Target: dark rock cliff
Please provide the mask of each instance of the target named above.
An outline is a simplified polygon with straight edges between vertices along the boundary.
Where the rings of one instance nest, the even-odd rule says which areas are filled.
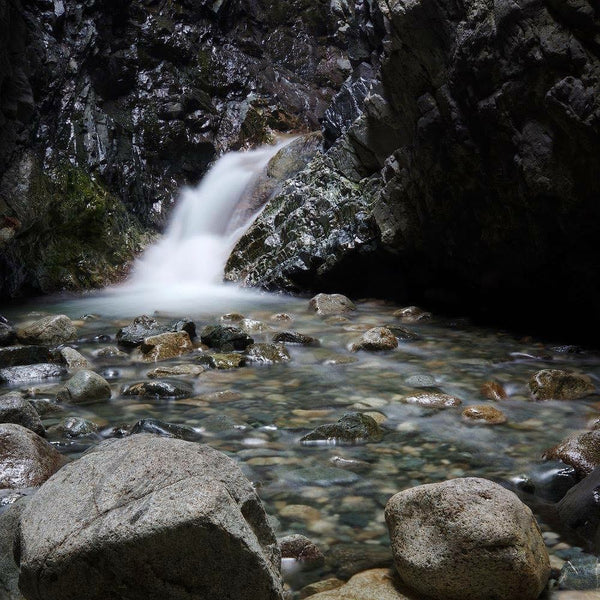
[[[597,309],[600,300],[598,236],[600,180],[600,25],[597,7],[587,0],[527,0],[518,4],[509,0],[382,0],[378,4],[386,31],[381,67],[374,75],[372,68],[357,67],[325,115],[325,137],[333,147],[310,168],[288,183],[238,245],[228,264],[228,278],[269,288],[334,290],[363,295],[390,296],[530,327],[541,324],[585,334],[600,324]]]

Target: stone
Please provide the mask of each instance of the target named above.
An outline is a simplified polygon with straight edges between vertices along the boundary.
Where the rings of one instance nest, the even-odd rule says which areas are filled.
[[[295,331],[288,330],[279,332],[273,335],[273,342],[309,346],[320,346],[319,340],[315,338]]]
[[[5,383],[13,385],[26,383],[48,379],[58,378],[66,374],[66,369],[61,365],[49,363],[17,366],[0,369],[0,383]]]
[[[355,412],[356,413],[346,413],[339,419],[337,423],[324,425],[318,427],[314,430],[300,439],[301,443],[346,443],[353,444],[363,442],[379,442],[383,437],[383,432],[381,428],[373,418],[367,415]]]
[[[90,420],[75,416],[71,416],[64,419],[52,428],[52,432],[56,433],[62,437],[69,439],[75,439],[94,436],[98,433],[98,425]]]
[[[69,347],[65,347],[60,350],[60,355],[66,365],[69,372],[74,372],[80,370],[88,370],[92,368],[92,364],[80,353],[74,349]]]
[[[33,431],[40,436],[45,436],[45,429],[38,413],[28,401],[24,399],[22,395],[16,392],[0,395],[0,423],[15,423]]]
[[[353,575],[348,582],[341,586],[336,586],[333,590],[325,591],[304,597],[310,600],[414,600],[414,595],[405,588],[399,580],[397,574],[389,569],[373,569]]]
[[[555,446],[545,451],[542,457],[547,460],[559,460],[574,467],[579,477],[584,477],[600,466],[600,430],[596,430],[570,436]]]
[[[376,327],[365,332],[357,342],[350,345],[350,350],[354,352],[361,350],[370,351],[381,351],[392,350],[398,347],[398,342],[396,336],[388,329],[384,327]]]
[[[155,319],[146,315],[137,316],[128,326],[120,329],[117,333],[117,342],[121,345],[127,347],[136,347],[142,344],[146,338],[169,332],[187,332],[191,340],[196,336],[196,330],[195,325],[190,319],[182,319],[173,321],[167,324],[161,324]]]
[[[157,367],[146,374],[150,378],[170,377],[177,376],[197,377],[205,371],[205,368],[200,365],[182,364],[183,365]]]
[[[51,362],[52,357],[48,348],[44,346],[25,345],[27,346],[12,346],[0,347],[0,368],[3,368],[15,366],[30,365],[38,363],[46,363]]]
[[[254,489],[234,461],[206,445],[142,434],[104,442],[58,473],[37,492],[21,515],[17,554],[20,559],[19,587],[29,600],[101,600],[125,597],[135,600],[159,600],[181,598],[192,600],[221,600],[228,597],[238,600],[283,600],[279,571],[280,553],[275,537]]]
[[[125,352],[119,349],[115,346],[106,346],[94,352],[94,355],[98,358],[111,358],[126,359],[130,356]]]
[[[140,420],[131,428],[131,434],[138,434],[143,433],[152,434],[194,442],[199,442],[202,438],[202,434],[190,426],[165,422],[155,419],[148,418]]]
[[[339,543],[332,546],[326,556],[326,562],[333,572],[339,577],[346,580],[358,573],[375,568],[389,568],[393,567],[393,557],[390,548],[385,546],[353,543]]]
[[[72,321],[65,315],[51,315],[18,329],[17,336],[20,342],[26,344],[43,344],[54,345],[64,343],[73,339],[77,334],[77,330]]]
[[[0,315],[0,347],[4,346],[8,346],[14,343],[16,339],[16,331],[6,318]]]
[[[473,423],[486,424],[492,425],[505,423],[507,419],[504,413],[493,406],[485,405],[471,405],[463,410],[462,415],[466,420]]]
[[[334,590],[344,585],[345,581],[334,577],[317,581],[304,586],[299,592],[299,600],[303,600],[319,593]]]
[[[533,466],[527,474],[512,479],[512,482],[517,486],[520,491],[533,495],[553,503],[560,501],[571,488],[577,484],[578,478],[575,470],[572,466],[559,461],[550,461],[550,460]]]
[[[143,356],[143,360],[147,362],[155,362],[175,358],[193,351],[194,348],[188,333],[185,330],[180,332],[169,332],[147,337],[146,337],[141,345],[141,351]]]
[[[356,307],[350,299],[341,294],[327,294],[321,293],[313,297],[309,302],[309,307],[319,315],[324,316],[341,314],[356,310]]]
[[[214,354],[207,354],[200,357],[199,362],[208,366],[214,369],[225,370],[243,367],[246,363],[246,358],[243,354],[229,353],[216,353]]]
[[[193,386],[183,381],[170,380],[166,379],[165,380],[147,381],[138,382],[130,384],[124,387],[122,391],[122,395],[127,396],[136,396],[160,398],[183,398],[193,396]]]
[[[600,563],[597,556],[586,554],[581,554],[566,561],[561,570],[558,580],[558,585],[560,589],[573,590],[600,590]]]
[[[462,401],[458,398],[454,396],[442,393],[434,392],[420,392],[413,395],[403,397],[401,401],[408,404],[412,404],[426,408],[442,409],[455,407],[461,405]]]
[[[477,478],[460,478],[438,483],[418,486],[396,494],[387,503],[385,513],[396,567],[403,581],[413,589],[436,600],[536,600],[546,585],[550,574],[549,559],[540,530],[530,509],[521,502],[515,494],[488,480]]]
[[[252,363],[259,364],[272,364],[286,362],[291,359],[290,355],[286,348],[281,344],[255,343],[246,348],[245,353],[247,360]]]
[[[32,431],[20,425],[4,423],[0,425],[0,489],[34,487],[39,486],[64,465],[68,461],[52,445]]]
[[[111,389],[108,381],[93,371],[87,370],[80,370],[70,379],[66,383],[64,389],[57,394],[57,401],[72,404],[80,404],[103,401],[111,398]]]
[[[595,392],[595,387],[591,380],[588,376],[561,370],[553,369],[544,369],[534,374],[529,381],[529,389],[534,400],[572,400],[582,398]]]
[[[243,318],[238,324],[239,328],[243,331],[249,334],[258,333],[264,333],[270,331],[271,329],[268,325],[260,321],[246,318]]]
[[[432,318],[432,314],[416,306],[409,306],[396,310],[392,315],[397,318],[406,323],[416,323],[429,320]]]
[[[231,326],[215,325],[205,327],[201,333],[201,342],[209,347],[225,352],[235,350],[242,351],[255,342],[249,335],[239,328]]]
[[[22,497],[0,515],[0,597],[4,600],[24,600],[18,588],[19,569],[13,558],[13,550],[14,540],[17,535],[20,517],[29,499],[28,497]]]
[[[503,386],[499,383],[495,381],[488,381],[481,385],[480,391],[482,395],[488,399],[495,401],[499,401],[506,400],[508,396]]]
[[[385,328],[389,329],[399,341],[406,342],[420,340],[421,336],[414,332],[403,327],[393,324],[386,324]]]
[[[283,537],[279,540],[279,544],[281,551],[281,555],[282,559],[292,559],[297,562],[302,564],[302,566],[310,568],[316,568],[323,565],[325,561],[324,555],[316,544],[303,535],[298,534],[294,534]]]

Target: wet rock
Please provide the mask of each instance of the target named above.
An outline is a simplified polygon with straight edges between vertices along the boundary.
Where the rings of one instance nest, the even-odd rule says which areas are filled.
[[[402,401],[408,404],[412,404],[427,408],[441,409],[455,407],[461,405],[462,401],[458,398],[454,396],[442,393],[434,392],[419,392],[418,394],[403,397]]]
[[[45,440],[30,430],[19,425],[6,423],[0,425],[0,489],[7,488],[16,488],[35,487],[39,486],[64,465],[68,461],[56,449]]]
[[[307,467],[296,469],[286,471],[282,476],[288,485],[311,486],[319,486],[324,487],[350,485],[356,483],[360,478],[357,474],[333,467],[321,466]]]
[[[117,340],[120,345],[128,347],[135,347],[141,345],[146,338],[170,332],[187,332],[191,340],[197,335],[195,325],[190,319],[182,319],[171,322],[167,324],[162,324],[153,318],[145,315],[135,317],[131,324],[121,329],[117,333]]]
[[[214,326],[208,326],[203,329],[201,333],[201,342],[211,348],[214,348],[220,351],[244,350],[255,341],[247,334],[239,328],[231,326],[216,325]]]
[[[396,336],[398,340],[405,342],[420,340],[421,336],[412,331],[402,327],[392,324],[388,324],[384,327],[388,329]]]
[[[320,293],[311,299],[308,306],[319,315],[324,316],[341,314],[356,310],[356,307],[350,299],[341,294],[328,294]]]
[[[141,346],[141,351],[143,356],[143,360],[147,362],[154,362],[174,358],[193,351],[193,346],[188,333],[184,331],[179,332],[169,332],[147,337],[144,340]]]
[[[595,387],[591,380],[588,376],[561,370],[553,369],[544,369],[534,374],[529,382],[529,389],[534,400],[572,400],[584,397],[595,392]]]
[[[345,443],[376,442],[381,440],[383,436],[383,432],[381,428],[373,418],[367,415],[359,413],[346,413],[341,417],[337,423],[320,426],[308,434],[302,437],[300,441],[304,443],[310,442]]]
[[[383,327],[376,327],[365,332],[357,342],[351,344],[350,349],[351,351],[356,352],[361,350],[370,351],[379,351],[392,350],[398,347],[398,342],[395,335],[388,329]]]
[[[65,347],[60,350],[60,354],[69,371],[71,372],[84,369],[91,369],[92,365],[84,356],[74,349],[69,347]]]
[[[183,364],[182,365],[158,367],[148,372],[147,375],[150,378],[154,378],[178,376],[198,377],[201,373],[205,372],[205,368],[199,365]]]
[[[72,416],[64,419],[51,429],[53,431],[48,433],[55,433],[62,437],[69,439],[75,439],[94,436],[98,433],[98,425],[90,420],[79,417]]]
[[[535,495],[550,502],[557,502],[561,500],[569,490],[578,482],[578,478],[575,469],[571,466],[559,461],[547,461],[533,467],[526,475],[520,476],[512,480],[520,490],[526,493]]]
[[[49,349],[44,346],[31,346],[8,346],[0,348],[0,368],[50,362],[52,358]]]
[[[379,567],[393,567],[393,557],[390,548],[378,545],[354,544],[341,543],[332,546],[326,556],[326,561],[336,575],[343,579],[348,579],[358,573],[371,569]]]
[[[138,434],[143,433],[152,434],[194,442],[201,441],[202,435],[191,426],[169,423],[155,419],[143,419],[135,423],[131,430],[131,434]]]
[[[324,555],[316,544],[306,537],[299,534],[294,534],[283,537],[279,541],[282,559],[293,559],[308,568],[316,568],[323,565],[325,561]]]
[[[356,574],[345,584],[330,591],[326,591],[307,597],[311,600],[409,600],[413,597],[412,593],[405,588],[400,581],[397,574],[388,569],[373,569]]]
[[[491,400],[498,401],[507,400],[508,396],[503,386],[499,383],[495,381],[489,381],[482,384],[482,385],[480,390],[483,396]]]
[[[179,398],[190,397],[193,393],[193,386],[183,381],[167,380],[158,380],[156,381],[146,381],[133,383],[124,387],[122,391],[122,395],[127,396],[136,396],[160,398]]]
[[[213,354],[207,354],[200,357],[199,362],[208,366],[211,368],[223,370],[239,368],[246,364],[246,358],[243,354],[229,353],[217,353]]]
[[[35,432],[37,434],[41,436],[45,436],[45,429],[37,412],[29,402],[23,398],[21,394],[14,392],[0,396],[0,423],[12,423],[20,425]]]
[[[20,342],[26,344],[59,344],[67,342],[75,337],[77,333],[77,329],[69,318],[65,315],[51,315],[36,321],[24,327],[18,329],[17,336]]]
[[[279,571],[280,551],[256,492],[234,462],[223,454],[204,445],[150,435],[134,435],[123,439],[104,442],[59,473],[38,491],[22,514],[18,547],[20,562],[20,588],[30,600],[73,600],[84,597],[94,600],[126,596],[132,599],[162,600],[183,595],[191,600],[220,600],[228,596],[237,600],[282,600]],[[90,562],[103,565],[103,569],[89,569]]]
[[[112,358],[125,359],[129,358],[129,355],[121,350],[120,350],[115,346],[107,346],[100,349],[95,352],[94,355],[99,358]]]
[[[220,321],[224,323],[238,323],[244,320],[245,319],[244,315],[237,313],[226,313],[220,317]]]
[[[432,314],[416,306],[409,306],[397,310],[392,314],[396,317],[406,323],[418,323],[418,322],[430,320],[432,316]]]
[[[555,446],[545,451],[542,457],[547,460],[559,460],[574,467],[579,477],[583,477],[590,474],[593,470],[600,466],[600,429],[580,434],[575,434],[567,438]]]
[[[281,344],[256,343],[247,347],[245,352],[247,360],[253,363],[266,364],[270,364],[286,362],[291,359],[290,355],[286,348]]]
[[[485,600],[490,598],[536,600],[546,585],[550,574],[549,558],[538,526],[530,510],[511,492],[492,482],[477,478],[462,478],[440,483],[418,486],[395,495],[388,501],[385,512],[396,566],[404,582],[417,591],[434,599],[445,600]]]
[[[302,345],[309,346],[320,346],[319,340],[313,337],[294,331],[287,330],[279,332],[273,335],[273,341],[276,343],[281,343]]]
[[[566,561],[560,573],[558,581],[558,585],[560,589],[573,590],[596,590],[600,589],[600,562],[597,556],[586,554],[581,554]]]
[[[341,456],[334,456],[330,458],[330,463],[334,466],[338,468],[348,469],[353,471],[360,472],[364,472],[368,471],[372,469],[372,465],[365,461],[355,459],[351,459],[345,458]]]
[[[276,313],[270,317],[270,320],[280,323],[291,323],[293,320],[292,316],[286,313]]]
[[[18,531],[19,520],[23,511],[29,500],[27,497],[23,497],[13,504],[10,508],[0,515],[0,590],[3,600],[24,600],[18,588],[19,569],[13,558],[13,549],[14,541]]]
[[[102,377],[93,371],[87,370],[80,370],[65,384],[65,388],[57,394],[57,401],[72,404],[80,404],[107,400],[111,398],[111,391],[110,384]]]
[[[493,406],[485,405],[471,405],[463,410],[462,415],[469,422],[492,425],[505,423],[507,419],[504,413]]]
[[[270,331],[271,329],[268,325],[262,322],[257,320],[244,318],[243,320],[238,323],[239,328],[243,331],[249,334],[258,333],[264,333]]]
[[[337,578],[333,577],[324,580],[320,580],[309,584],[303,587],[299,592],[299,599],[303,600],[320,593],[330,591],[341,587],[345,582]]]
[[[37,364],[11,367],[0,369],[0,383],[5,383],[14,385],[54,378],[58,378],[66,374],[66,369],[62,366],[57,364],[44,363]]]
[[[13,344],[16,339],[16,331],[6,318],[0,315],[0,347],[9,345]]]
[[[436,381],[434,377],[430,375],[426,374],[416,373],[418,374],[410,375],[405,381],[406,385],[414,387],[423,387],[427,388],[436,386]]]

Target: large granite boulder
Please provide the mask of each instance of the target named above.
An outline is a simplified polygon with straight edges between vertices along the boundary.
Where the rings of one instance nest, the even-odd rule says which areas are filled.
[[[226,597],[241,600],[282,600],[282,591],[279,573],[280,554],[277,543],[255,490],[232,460],[206,445],[141,434],[122,439],[105,442],[52,477],[35,495],[22,514],[18,550],[21,571],[19,585],[27,600],[104,600],[111,597],[126,597],[132,600],[221,600]]]
[[[420,486],[398,493],[388,501],[385,512],[395,563],[402,580],[417,591],[436,600],[536,600],[547,583],[550,573],[549,558],[538,526],[530,509],[521,502],[515,494],[492,482],[477,478],[463,478]]]

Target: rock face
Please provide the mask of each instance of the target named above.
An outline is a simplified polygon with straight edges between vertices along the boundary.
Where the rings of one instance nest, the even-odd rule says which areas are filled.
[[[597,330],[600,317],[595,309],[600,298],[595,240],[598,215],[600,136],[600,54],[592,41],[600,30],[592,1],[582,0],[570,4],[529,0],[524,3],[469,1],[451,5],[441,0],[380,0],[369,4],[373,22],[382,21],[386,31],[380,69],[366,83],[368,91],[349,118],[355,119],[329,137],[332,148],[284,187],[238,244],[230,260],[229,277],[269,288],[338,290],[345,293],[420,298],[430,307],[457,307],[500,319],[502,313],[529,325],[545,321],[556,331],[555,315],[569,309],[568,332]],[[341,101],[332,105],[332,120],[343,112]],[[353,61],[353,78],[359,80],[360,61]],[[368,38],[365,45],[377,54],[377,48]],[[537,295],[542,281],[543,300]]]
[[[464,478],[416,487],[397,494],[388,501],[385,512],[396,566],[402,580],[420,593],[437,600],[536,600],[545,586],[550,574],[549,558],[538,526],[530,510],[511,492],[492,482],[477,478]]]
[[[282,600],[282,590],[279,575],[279,549],[261,504],[253,488],[232,460],[207,446],[148,435],[136,435],[125,439],[104,443],[60,472],[38,491],[22,514],[18,552],[21,571],[19,585],[28,600],[75,600],[83,597],[94,600],[125,596],[132,599],[157,599],[221,600],[227,597],[243,600]]]
[[[55,448],[32,431],[16,424],[0,424],[0,489],[7,488],[38,487],[68,461]]]

